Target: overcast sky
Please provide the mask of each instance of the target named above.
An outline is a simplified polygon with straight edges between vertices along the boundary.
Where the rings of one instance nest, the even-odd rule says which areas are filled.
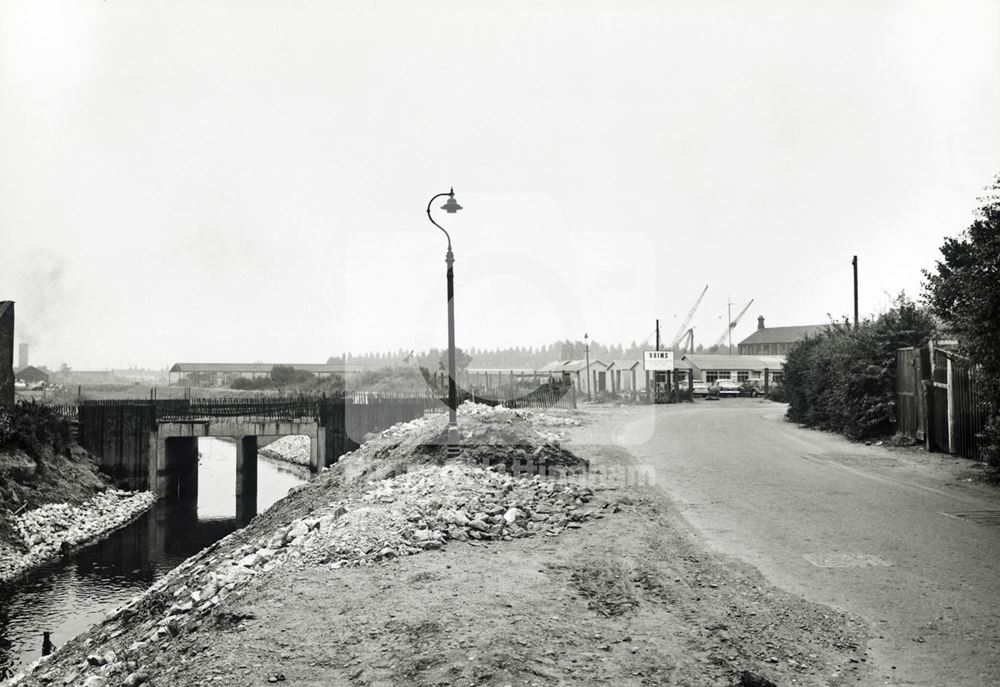
[[[452,234],[455,252],[457,341],[462,347],[532,346],[564,338],[629,343],[650,337],[658,316],[669,341],[705,283],[710,287],[693,322],[697,343],[711,344],[725,332],[727,302],[735,314],[754,298],[733,339],[748,336],[760,314],[772,326],[817,323],[852,313],[851,255],[859,255],[862,315],[877,312],[901,289],[915,296],[943,238],[967,227],[983,190],[1000,168],[1000,2],[510,2],[153,2],[113,0],[50,3],[26,0],[0,3],[0,299],[16,300],[17,342],[30,341],[32,363],[88,369],[133,365],[161,367],[177,362],[321,362],[343,351],[419,349],[446,346],[445,239],[423,213],[430,196],[453,187],[463,212],[434,215]]]

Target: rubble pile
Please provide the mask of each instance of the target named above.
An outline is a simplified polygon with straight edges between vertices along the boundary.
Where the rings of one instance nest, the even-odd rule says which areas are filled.
[[[47,504],[12,518],[12,527],[28,551],[21,553],[8,549],[0,550],[0,581],[8,580],[33,566],[70,548],[81,544],[120,527],[151,506],[156,499],[151,492],[132,492],[110,489],[79,505],[59,504]]]
[[[259,455],[271,459],[308,467],[310,463],[310,437],[302,435],[282,436],[259,451]]]
[[[556,466],[586,469],[586,462],[560,447],[564,435],[558,428],[581,424],[569,411],[540,411],[494,407],[468,402],[458,408],[458,419],[464,463],[484,466],[503,465],[509,469],[520,472],[548,472]],[[428,415],[415,420],[394,425],[370,440],[357,450],[342,457],[340,461],[347,475],[385,477],[384,468],[397,472],[401,466],[432,463],[442,464],[446,461],[447,415]]]
[[[378,483],[361,497],[360,507],[345,511],[343,506],[338,507],[329,526],[322,526],[302,543],[302,557],[310,562],[329,563],[334,567],[361,565],[440,548],[451,541],[480,543],[541,535],[555,536],[567,528],[578,528],[587,519],[604,516],[604,509],[587,507],[593,496],[591,489],[573,482],[559,483],[542,479],[537,475],[530,478],[514,476],[501,469],[487,469],[462,465],[427,467]]]

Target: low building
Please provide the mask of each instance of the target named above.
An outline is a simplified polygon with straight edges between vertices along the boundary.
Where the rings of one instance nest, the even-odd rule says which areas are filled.
[[[686,354],[680,360],[689,366],[694,381],[702,381],[710,384],[720,379],[727,379],[737,382],[752,380],[763,381],[766,369],[771,382],[780,382],[785,356],[718,355],[702,354]]]
[[[15,373],[15,380],[29,384],[41,383],[48,384],[50,380],[50,376],[48,372],[37,367],[33,366],[28,366]]]
[[[645,389],[646,376],[642,360],[614,360],[607,366],[611,379],[612,391],[616,393],[640,391]]]
[[[749,336],[739,342],[737,351],[739,355],[786,355],[797,344],[807,338],[814,337],[825,331],[828,325],[824,324],[775,327],[765,327],[764,316],[758,316],[758,329]]]
[[[583,360],[555,361],[542,367],[539,371],[554,377],[568,378],[572,380],[578,392],[587,393],[593,393],[609,391],[608,373],[609,365],[597,359]],[[589,364],[590,375],[589,380],[586,372]]]

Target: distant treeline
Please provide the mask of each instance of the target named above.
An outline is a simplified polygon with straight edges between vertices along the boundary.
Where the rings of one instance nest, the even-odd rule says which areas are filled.
[[[539,347],[476,348],[460,349],[458,368],[463,369],[464,353],[469,356],[468,365],[475,368],[504,368],[537,369],[555,360],[576,360],[585,358],[585,342],[563,340]],[[400,349],[394,352],[389,351],[376,353],[346,353],[347,361],[375,365],[382,364],[387,367],[396,367],[402,365],[412,365],[425,367],[431,370],[439,368],[440,361],[445,359],[446,349],[433,349],[413,352]],[[590,359],[599,359],[603,361],[641,359],[643,351],[655,348],[653,343],[640,344],[634,341],[627,346],[620,344],[605,344],[595,341],[590,341]],[[726,353],[726,347],[704,347],[700,345],[695,348],[695,353]],[[330,357],[327,362],[331,364],[343,362],[344,357]]]

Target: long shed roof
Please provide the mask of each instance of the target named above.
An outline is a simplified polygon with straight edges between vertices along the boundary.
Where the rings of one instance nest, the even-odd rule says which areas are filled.
[[[756,330],[751,335],[740,341],[738,345],[754,344],[795,343],[809,337],[813,337],[825,330],[830,325],[824,324],[806,325],[775,327],[768,327]]]
[[[780,369],[784,364],[785,356],[722,355],[700,354],[690,354],[682,357],[682,360],[687,362],[693,366],[702,369],[735,370],[751,370]]]

